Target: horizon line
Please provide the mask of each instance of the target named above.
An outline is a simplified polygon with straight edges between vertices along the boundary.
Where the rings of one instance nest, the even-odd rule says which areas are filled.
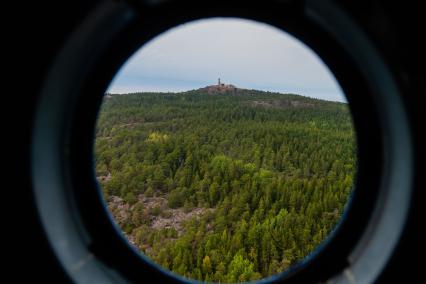
[[[147,93],[156,94],[182,94],[190,91],[194,91],[202,89],[207,87],[214,86],[219,86],[217,85],[208,85],[204,87],[190,89],[182,91],[142,91],[120,92],[111,92],[107,89],[104,94],[105,96],[108,95],[121,95],[142,94],[149,94]],[[299,93],[295,93],[291,92],[285,93],[277,91],[264,90],[258,89],[251,89],[235,87],[237,89],[247,90],[252,91],[258,91],[268,93],[284,95],[294,95],[303,97],[311,99],[329,102],[334,102],[339,103],[348,104],[347,100],[343,101],[331,100],[303,95]],[[227,84],[230,85],[234,85],[232,84]]]

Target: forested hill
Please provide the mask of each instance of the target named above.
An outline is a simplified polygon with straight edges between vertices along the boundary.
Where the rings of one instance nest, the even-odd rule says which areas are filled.
[[[98,119],[95,150],[97,175],[109,207],[116,220],[133,244],[159,264],[185,277],[207,281],[238,282],[262,278],[284,270],[310,253],[325,238],[338,222],[350,194],[356,167],[354,134],[347,104],[318,100],[296,95],[274,93],[234,88],[218,92],[203,89],[179,93],[141,93],[106,96]]]

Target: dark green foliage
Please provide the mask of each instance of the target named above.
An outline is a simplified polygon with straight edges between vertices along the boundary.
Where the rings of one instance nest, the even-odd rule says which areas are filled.
[[[338,222],[351,192],[356,167],[354,134],[347,104],[329,102],[293,95],[287,95],[240,89],[236,94],[208,95],[196,90],[178,94],[145,93],[107,96],[100,113],[96,135],[96,170],[106,197],[118,196],[133,207],[131,217],[121,227],[132,236],[136,244],[157,263],[183,276],[207,281],[236,282],[259,279],[282,271],[309,254],[322,242]],[[138,196],[167,198],[168,207],[189,213],[198,208],[213,208],[200,216],[186,221],[180,233],[173,228],[153,229],[149,218],[170,217],[170,212],[157,207],[149,211],[138,201]]]

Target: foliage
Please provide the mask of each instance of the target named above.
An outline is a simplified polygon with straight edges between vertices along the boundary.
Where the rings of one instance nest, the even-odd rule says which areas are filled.
[[[134,207],[132,217],[119,225],[134,239],[137,246],[157,263],[185,277],[208,281],[235,282],[259,279],[284,270],[309,254],[322,242],[338,222],[351,191],[356,165],[355,144],[351,118],[346,104],[322,101],[294,95],[245,90],[232,94],[207,95],[197,90],[183,93],[143,93],[107,96],[100,112],[96,133],[95,155],[97,175],[103,177],[110,174],[110,179],[99,179],[106,197],[119,196]],[[187,212],[199,207],[214,208],[209,213],[185,223],[183,234],[179,234],[173,229],[152,229],[149,221],[153,216],[164,215],[158,208],[150,212],[136,201],[141,196],[165,196],[170,208],[182,208]]]

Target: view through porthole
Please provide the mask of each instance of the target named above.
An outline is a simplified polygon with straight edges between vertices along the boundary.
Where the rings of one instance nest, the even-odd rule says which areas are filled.
[[[242,282],[264,278],[284,271],[313,252],[338,224],[352,191],[356,170],[356,144],[351,115],[343,93],[327,67],[307,46],[288,34],[271,26],[247,20],[227,18],[215,18],[192,22],[173,28],[149,42],[133,55],[115,77],[104,98],[97,123],[95,147],[96,175],[111,215],[131,244],[157,264],[186,278],[214,282]]]

